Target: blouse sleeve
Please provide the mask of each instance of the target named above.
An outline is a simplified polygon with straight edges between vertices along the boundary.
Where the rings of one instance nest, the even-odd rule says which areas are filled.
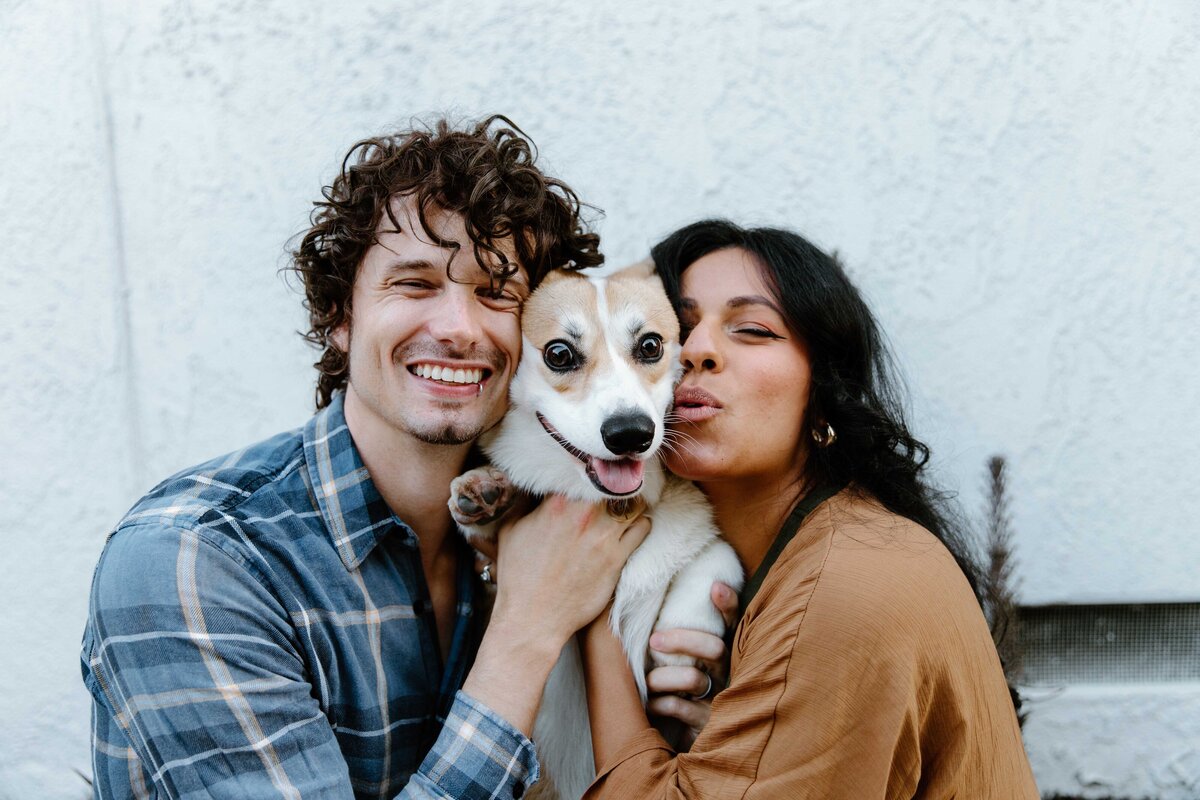
[[[826,539],[823,552],[805,560],[816,568],[767,586],[749,609],[735,640],[731,685],[714,699],[710,721],[689,752],[676,755],[656,733],[647,731],[627,744],[602,770],[586,797],[695,798],[911,798],[917,793],[924,769],[936,765],[939,784],[957,785],[964,765],[965,739],[975,727],[968,718],[980,704],[972,696],[971,677],[958,677],[943,665],[955,664],[968,676],[977,665],[964,656],[963,636],[978,633],[960,630],[957,619],[979,611],[969,590],[941,584],[962,577],[941,564],[931,575],[924,569],[931,555],[938,562],[950,557],[923,547],[907,552],[853,541],[835,546]],[[968,600],[974,609],[956,609]]]
[[[772,763],[766,754],[771,741],[779,736],[790,740],[807,725],[789,708],[795,688],[788,683],[812,595],[821,575],[818,569],[783,588],[775,580],[766,582],[738,629],[733,648],[730,685],[713,700],[711,719],[688,753],[676,754],[655,730],[647,730],[629,742],[600,771],[586,798],[644,797],[651,798],[749,797],[752,791],[770,797],[772,775],[800,761],[800,742],[792,741],[785,763]],[[826,797],[818,791],[811,797]]]

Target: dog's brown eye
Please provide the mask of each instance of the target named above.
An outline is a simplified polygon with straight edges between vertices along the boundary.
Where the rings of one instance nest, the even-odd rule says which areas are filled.
[[[635,355],[641,361],[648,363],[656,362],[662,358],[664,350],[662,338],[656,334],[647,334],[640,339],[636,348]]]
[[[556,340],[546,345],[543,351],[543,358],[546,365],[552,370],[559,372],[571,371],[578,366],[578,357],[571,345],[564,341]]]

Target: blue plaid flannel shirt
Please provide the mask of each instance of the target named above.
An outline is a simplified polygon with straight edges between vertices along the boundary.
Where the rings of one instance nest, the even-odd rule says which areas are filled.
[[[93,699],[94,794],[98,798],[518,798],[539,776],[532,742],[493,712],[460,690],[482,634],[470,557],[459,558],[457,617],[448,662],[443,665],[414,531],[391,513],[370,478],[347,429],[340,395],[302,427],[174,476],[156,487],[129,512],[111,534],[96,569],[82,651],[82,672]]]

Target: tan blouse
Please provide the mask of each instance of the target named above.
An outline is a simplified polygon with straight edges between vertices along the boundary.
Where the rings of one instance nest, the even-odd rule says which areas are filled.
[[[846,489],[813,509],[769,572],[735,632],[729,687],[714,698],[711,719],[689,752],[676,755],[657,732],[649,730],[630,741],[601,771],[586,798],[811,798],[857,800],[927,798],[1038,800],[1037,792],[1000,665],[985,620],[967,582],[947,549],[927,530]]]

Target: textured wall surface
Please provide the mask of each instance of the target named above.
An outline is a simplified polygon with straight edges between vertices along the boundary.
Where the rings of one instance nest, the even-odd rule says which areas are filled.
[[[830,1],[746,3],[380,2],[341,7],[313,1],[0,0],[0,206],[6,225],[0,304],[4,468],[0,512],[6,556],[0,588],[0,797],[79,797],[88,767],[86,694],[78,681],[77,653],[90,573],[107,529],[136,497],[169,472],[303,421],[311,405],[312,355],[294,333],[304,322],[297,295],[276,272],[320,189],[352,141],[420,115],[507,113],[536,138],[545,164],[606,213],[599,223],[611,261],[637,259],[658,236],[706,214],[794,227],[842,255],[889,331],[911,384],[916,430],[934,446],[936,471],[973,514],[980,507],[984,459],[996,452],[1010,457],[1022,600],[1029,602],[1200,600],[1200,495],[1190,488],[1199,469],[1200,231],[1200,18],[1193,2],[905,2],[864,6]],[[1044,790],[1195,798],[1200,732],[1175,716],[1200,717],[1196,689],[1116,687],[1079,699],[1067,692],[1032,715],[1028,742]],[[1114,759],[1131,714],[1148,762]]]
[[[1193,800],[1200,796],[1200,685],[1164,684],[1070,686],[1053,690],[1027,690],[1025,736],[1033,770],[1044,793],[1054,792],[1092,798],[1151,798],[1155,800]]]

